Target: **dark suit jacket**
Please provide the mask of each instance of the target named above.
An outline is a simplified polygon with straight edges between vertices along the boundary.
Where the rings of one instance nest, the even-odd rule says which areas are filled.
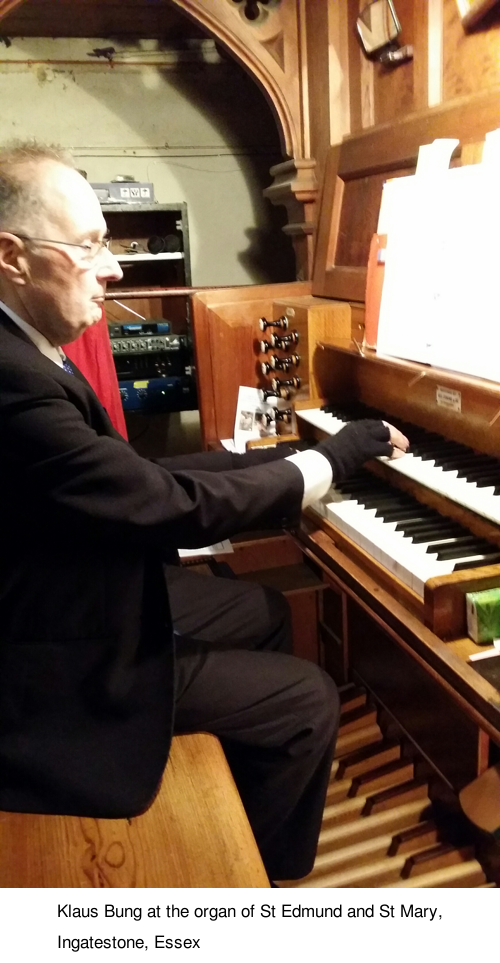
[[[146,807],[154,795],[168,755],[172,729],[174,681],[172,627],[161,564],[178,547],[198,547],[229,537],[236,531],[275,525],[277,519],[297,518],[303,490],[302,474],[276,451],[253,452],[243,457],[217,452],[151,462],[137,455],[113,428],[104,409],[81,374],[70,375],[42,355],[30,340],[0,311],[0,502],[2,546],[0,556],[0,809],[116,817],[135,814]]]

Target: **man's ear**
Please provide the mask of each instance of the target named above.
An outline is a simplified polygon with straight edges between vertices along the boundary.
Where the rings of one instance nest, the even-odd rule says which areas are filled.
[[[14,235],[7,232],[0,232],[0,271],[8,282],[19,285],[25,285],[29,276],[29,271],[24,242],[19,238]]]

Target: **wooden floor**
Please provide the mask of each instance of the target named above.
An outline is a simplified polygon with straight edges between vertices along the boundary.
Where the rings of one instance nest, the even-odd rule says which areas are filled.
[[[282,887],[314,888],[399,887],[409,888],[490,886],[469,839],[451,842],[442,821],[436,820],[427,779],[417,777],[416,762],[403,749],[402,742],[385,739],[377,720],[377,711],[368,704],[366,692],[353,686],[343,691],[341,724],[327,797],[315,865],[310,875],[299,881],[279,882]]]

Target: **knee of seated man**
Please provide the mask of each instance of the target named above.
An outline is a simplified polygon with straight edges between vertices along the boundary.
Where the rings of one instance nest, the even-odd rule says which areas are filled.
[[[322,669],[313,663],[300,659],[294,659],[300,667],[301,680],[298,691],[298,710],[301,716],[302,722],[313,727],[316,733],[324,732],[326,737],[334,737],[337,732],[340,714],[340,701],[337,687],[329,675]]]

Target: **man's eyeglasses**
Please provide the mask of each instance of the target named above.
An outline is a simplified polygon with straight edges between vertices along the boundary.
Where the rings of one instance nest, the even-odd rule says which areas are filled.
[[[112,239],[110,235],[105,235],[101,241],[87,242],[78,243],[30,236],[25,235],[15,234],[15,236],[24,241],[60,245],[78,248],[84,252],[81,259],[85,264],[90,266],[96,262],[104,249],[109,250]]]

